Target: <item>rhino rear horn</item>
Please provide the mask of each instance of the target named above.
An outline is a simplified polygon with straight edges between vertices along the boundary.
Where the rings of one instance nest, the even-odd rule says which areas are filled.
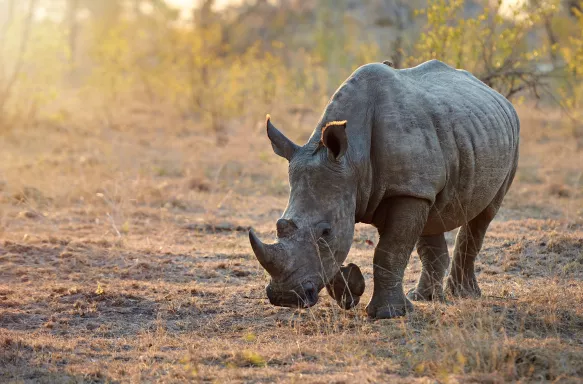
[[[276,225],[277,231],[277,235],[279,238],[289,236],[293,231],[297,229],[297,225],[291,220],[281,218],[277,221]]]
[[[268,138],[270,139],[272,147],[275,153],[280,156],[286,158],[289,162],[299,147],[289,139],[274,126],[271,122],[270,115],[266,115],[266,127]]]

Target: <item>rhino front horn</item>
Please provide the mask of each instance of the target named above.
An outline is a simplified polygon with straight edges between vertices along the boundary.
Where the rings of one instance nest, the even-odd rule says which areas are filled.
[[[269,272],[271,272],[272,261],[270,257],[268,252],[266,251],[266,247],[264,243],[260,240],[251,228],[249,231],[249,238],[251,246],[256,257],[262,266]]]
[[[256,235],[252,229],[250,229],[249,232],[249,239],[254,253],[257,258],[262,265],[263,265],[266,258],[265,246],[264,245],[261,241]]]
[[[281,244],[265,244],[260,240],[251,228],[249,231],[249,239],[254,253],[259,262],[268,273],[273,276],[278,275],[281,273],[285,263],[285,252]]]

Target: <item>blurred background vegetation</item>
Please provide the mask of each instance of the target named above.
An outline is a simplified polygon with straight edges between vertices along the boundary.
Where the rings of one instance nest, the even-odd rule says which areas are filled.
[[[515,102],[530,100],[561,109],[576,139],[581,141],[583,112],[583,4],[576,0],[509,0],[505,1],[421,0],[250,0],[236,1],[190,0],[0,0],[0,134],[17,129],[33,129],[40,124],[60,125],[71,122],[80,111],[116,129],[123,129],[128,112],[141,108],[164,112],[178,118],[196,122],[215,137],[219,145],[229,140],[229,127],[250,119],[261,120],[266,112],[304,115],[321,110],[334,90],[355,68],[366,63],[388,59],[398,68],[413,66],[430,59],[440,59],[455,67],[466,69]]]

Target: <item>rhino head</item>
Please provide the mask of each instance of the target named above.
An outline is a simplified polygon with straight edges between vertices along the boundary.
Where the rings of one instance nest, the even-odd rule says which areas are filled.
[[[249,237],[252,248],[259,262],[269,273],[271,280],[266,289],[268,298],[273,305],[291,307],[310,307],[317,303],[319,293],[325,286],[341,307],[348,309],[359,303],[357,298],[364,290],[364,280],[358,267],[353,264],[347,267],[342,267],[350,249],[354,233],[356,200],[356,181],[354,171],[345,155],[348,147],[346,131],[346,121],[328,123],[322,130],[316,130],[314,135],[321,135],[320,141],[313,137],[302,147],[295,144],[272,125],[268,114],[266,123],[268,135],[275,153],[289,160],[289,181],[291,189],[288,204],[282,216],[276,223],[277,241],[272,244],[264,244],[251,229]]]

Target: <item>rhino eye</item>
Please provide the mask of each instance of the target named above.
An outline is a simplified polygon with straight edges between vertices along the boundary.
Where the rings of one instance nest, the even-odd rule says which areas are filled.
[[[317,233],[318,231],[320,235],[319,237],[325,236],[324,237],[331,235],[331,228],[330,224],[326,223],[319,223],[316,227]]]

